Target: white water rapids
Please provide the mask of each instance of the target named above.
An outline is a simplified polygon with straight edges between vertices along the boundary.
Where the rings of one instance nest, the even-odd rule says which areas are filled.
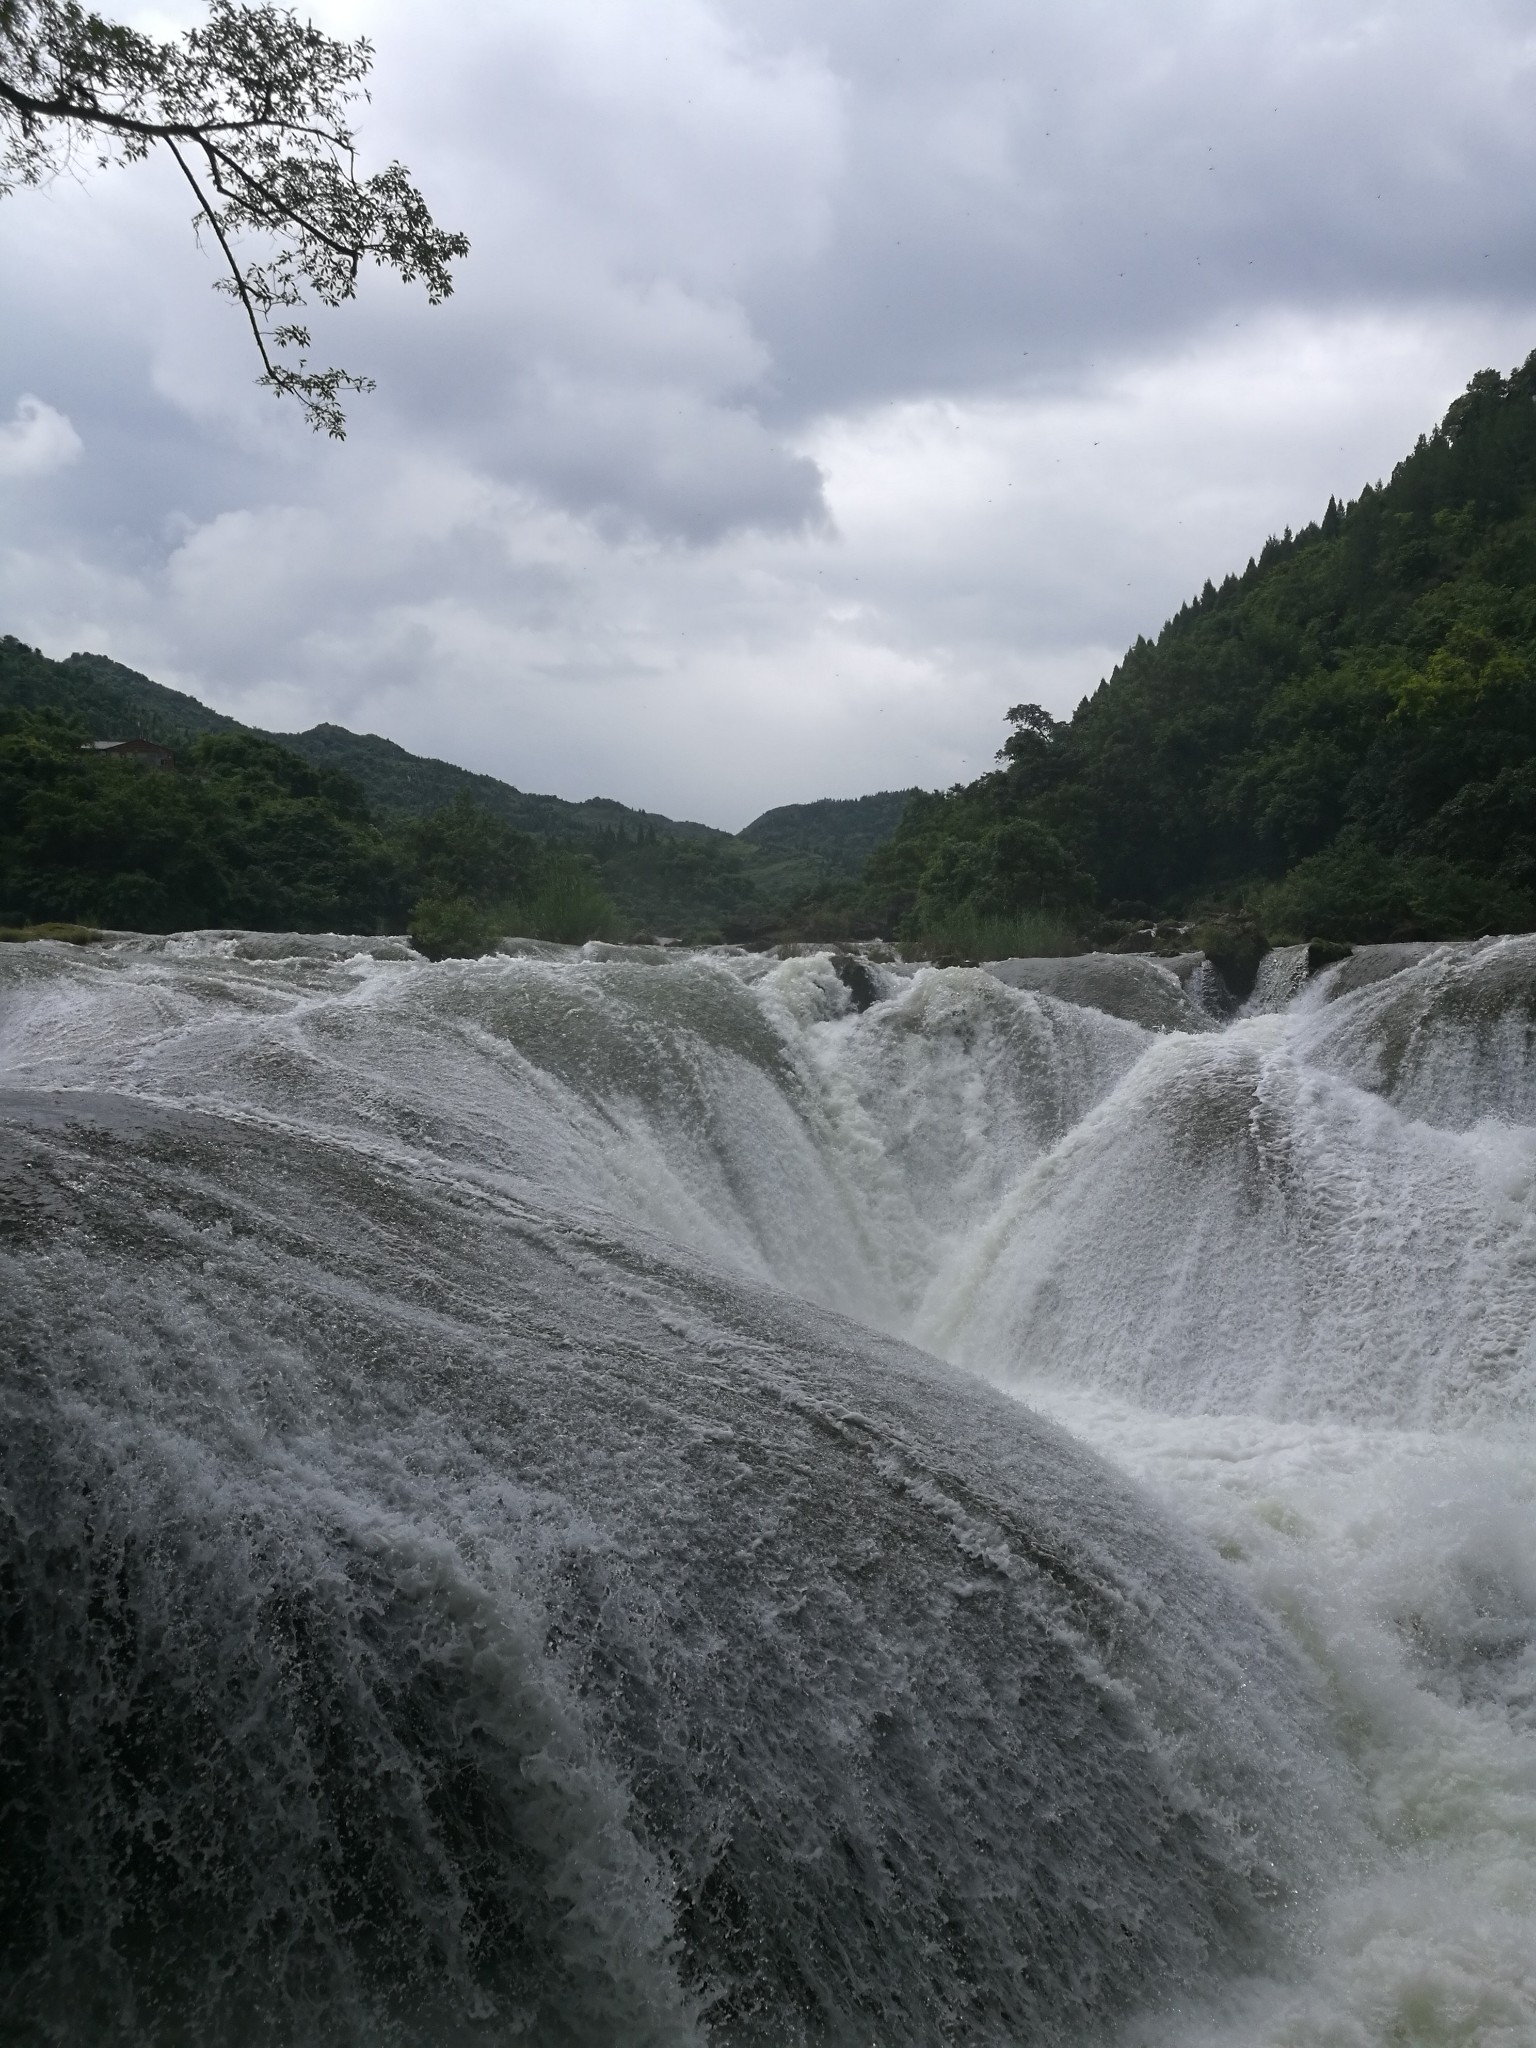
[[[204,935],[0,950],[0,2036],[14,2043],[979,2043],[1157,2048],[1529,2048],[1536,2039],[1536,938],[1365,950],[1307,982],[1300,953],[1272,956],[1247,1011],[1224,1022],[1158,962],[1098,959],[964,970],[875,967],[860,1011],[832,958],[541,947],[432,967],[391,941]]]

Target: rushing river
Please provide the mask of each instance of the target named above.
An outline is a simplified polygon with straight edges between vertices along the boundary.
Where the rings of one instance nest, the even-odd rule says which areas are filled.
[[[1158,962],[1097,958],[963,971],[593,946],[430,966],[391,941],[209,935],[0,948],[0,2041],[191,2048],[476,2044],[1012,2044],[1012,2048],[1530,2048],[1536,2029],[1536,938],[1367,950],[1307,981],[1300,953],[1273,955],[1245,1012]]]

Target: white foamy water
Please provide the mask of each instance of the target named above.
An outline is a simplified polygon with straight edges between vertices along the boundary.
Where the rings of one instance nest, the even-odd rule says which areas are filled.
[[[1295,955],[1270,962],[1248,1013],[1224,1023],[1199,1008],[1199,978],[1140,960],[1013,964],[998,971],[873,969],[880,999],[859,1014],[830,959],[551,948],[432,968],[391,943],[194,934],[181,940],[0,950],[13,1350],[10,1586],[31,1660],[74,1705],[80,1812],[14,1861],[53,1916],[0,1951],[11,2008],[41,2038],[498,2040],[1143,2042],[1335,2047],[1536,2041],[1536,939],[1364,951],[1308,982]],[[265,1786],[245,1835],[212,1835],[136,1755],[153,1708],[187,1777]],[[3,1704],[14,1770],[59,1773],[72,1746],[21,1683]],[[198,1871],[245,1931],[231,1953],[166,1935]],[[122,1920],[84,2005],[75,1924],[105,1911]]]

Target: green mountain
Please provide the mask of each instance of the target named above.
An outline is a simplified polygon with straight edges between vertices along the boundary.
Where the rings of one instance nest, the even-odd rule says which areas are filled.
[[[522,791],[503,781],[326,723],[297,734],[262,733],[101,655],[77,654],[56,662],[9,636],[0,638],[0,750],[9,748],[9,831],[0,823],[0,922],[41,916],[160,928],[206,923],[400,925],[422,890],[481,903],[485,917],[538,899],[552,937],[586,924],[611,933],[763,941],[780,933],[793,906],[810,891],[855,872],[871,847],[896,827],[905,799],[901,794],[787,807],[764,815],[740,836],[596,797],[581,803]],[[81,738],[154,738],[178,751],[178,773],[168,780],[139,777],[125,764],[81,761]],[[284,835],[318,833],[317,847],[335,827],[348,840],[351,882],[296,888],[303,857]],[[253,839],[240,820],[259,811],[266,822]]]
[[[1508,378],[1484,370],[1390,477],[1297,533],[1270,539],[1257,559],[1185,605],[1153,642],[1142,638],[1066,722],[1028,704],[1013,708],[999,768],[971,784],[911,801],[894,838],[869,861],[860,900],[864,915],[960,943],[990,922],[1035,918],[1081,930],[1099,921],[1218,913],[1258,923],[1273,937],[1433,937],[1536,928],[1536,354]]]
[[[741,837],[767,852],[781,854],[808,854],[819,860],[828,876],[856,876],[875,849],[892,837],[915,790],[881,792],[852,799],[829,799],[783,806],[765,812],[742,830]]]
[[[382,814],[420,816],[465,796],[519,830],[562,841],[585,844],[622,831],[633,837],[644,830],[679,838],[726,842],[732,835],[708,826],[631,808],[613,799],[594,798],[579,802],[524,792],[501,780],[433,758],[414,755],[394,742],[374,734],[359,734],[325,722],[300,733],[271,735],[316,766],[332,767],[352,776],[362,787],[372,808]]]
[[[62,662],[51,660],[10,635],[0,636],[0,706],[59,713],[89,728],[93,738],[144,737],[175,747],[204,734],[249,730],[188,695],[162,686],[105,656],[77,653]]]
[[[88,726],[43,705],[0,703],[0,927],[59,922],[160,931],[212,925],[305,930],[397,931],[429,878],[415,876],[409,849],[392,843],[371,819],[358,786],[333,771],[320,771],[264,738],[235,730],[182,736],[175,769],[140,760],[105,758],[81,746]]]
[[[142,736],[176,747],[209,732],[254,732],[321,768],[340,770],[360,784],[371,808],[380,815],[421,816],[465,795],[516,829],[555,839],[584,843],[622,827],[633,835],[641,826],[677,836],[728,841],[732,835],[701,824],[673,820],[602,798],[575,803],[551,796],[528,794],[497,778],[409,752],[388,739],[323,723],[301,733],[266,732],[214,711],[190,695],[172,690],[105,656],[79,652],[54,662],[8,635],[0,639],[0,703],[57,711],[90,727],[94,738]]]

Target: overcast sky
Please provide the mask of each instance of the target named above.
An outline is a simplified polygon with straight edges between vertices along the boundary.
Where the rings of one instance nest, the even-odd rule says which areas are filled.
[[[117,170],[0,200],[0,626],[56,655],[101,650],[251,722],[290,731],[326,718],[574,799],[598,793],[736,829],[771,804],[970,777],[990,761],[1009,703],[1033,698],[1062,714],[1204,582],[1388,471],[1481,366],[1509,369],[1536,347],[1536,16],[1514,0],[1261,0],[454,0],[452,7],[326,3],[314,18],[377,43],[374,99],[360,125],[369,166],[403,156],[442,221],[472,238],[455,297],[440,310],[380,273],[343,316],[315,320],[319,350],[378,379],[339,447],[251,382],[256,366],[164,166]],[[198,14],[125,10],[163,31]]]

